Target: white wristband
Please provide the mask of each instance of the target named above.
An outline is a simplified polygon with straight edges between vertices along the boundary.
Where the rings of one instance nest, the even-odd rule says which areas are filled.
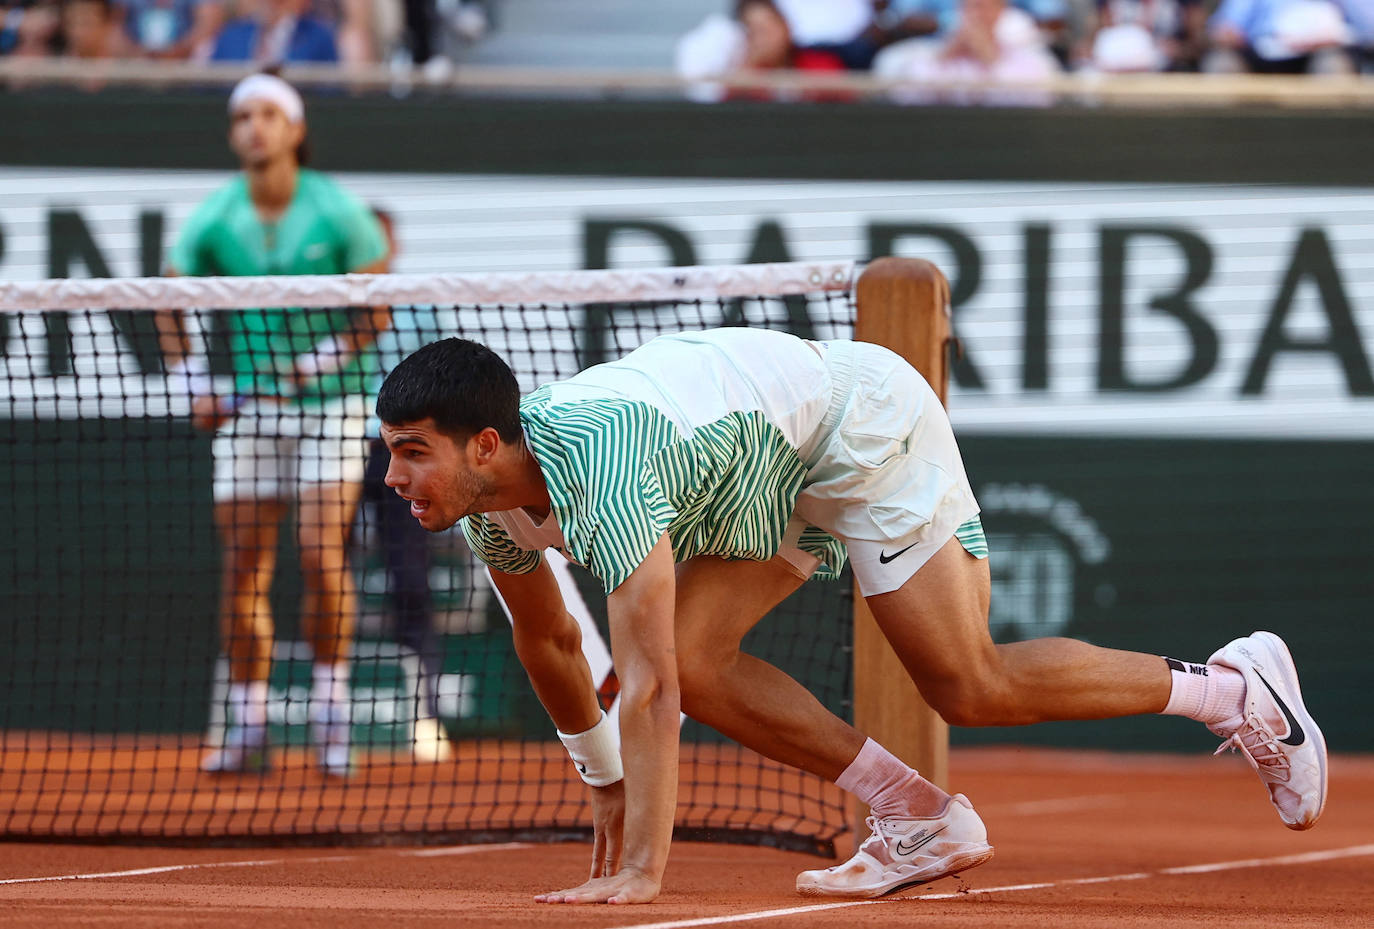
[[[177,391],[198,397],[213,393],[213,380],[211,376],[208,361],[201,355],[190,355],[175,363],[167,372],[169,380]]]
[[[558,735],[573,761],[583,781],[594,787],[605,787],[624,778],[617,730],[602,710],[600,720],[591,728],[581,733],[570,735],[559,731]]]
[[[338,336],[331,336],[320,341],[310,352],[297,357],[294,363],[295,372],[303,377],[314,377],[331,373],[342,367],[347,353],[351,351],[351,347]]]

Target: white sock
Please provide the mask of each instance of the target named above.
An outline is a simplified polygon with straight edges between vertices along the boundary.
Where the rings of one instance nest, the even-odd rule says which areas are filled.
[[[874,740],[868,738],[856,757],[836,781],[837,786],[852,793],[861,801],[868,805],[875,816],[881,818],[897,816],[918,817],[939,812],[948,800],[948,794],[924,778]]]
[[[346,704],[350,701],[349,688],[349,667],[347,662],[332,664],[318,662],[313,665],[312,673],[313,681],[311,701],[320,704]]]
[[[261,726],[266,724],[267,714],[268,682],[256,680],[247,682],[232,681],[229,686],[228,700],[231,722],[244,726]]]
[[[1172,686],[1169,702],[1161,713],[1187,717],[1212,726],[1243,714],[1246,685],[1243,675],[1234,669],[1216,664],[1204,665],[1165,658],[1171,672]]]

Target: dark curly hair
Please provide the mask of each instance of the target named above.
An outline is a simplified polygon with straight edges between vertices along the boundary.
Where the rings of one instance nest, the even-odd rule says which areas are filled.
[[[426,345],[403,360],[386,378],[378,394],[375,411],[384,424],[393,425],[418,422],[431,417],[442,432],[455,438],[465,439],[488,427],[494,428],[504,442],[517,442],[522,435],[519,417],[520,392],[517,380],[508,365],[494,352],[482,344],[461,338],[451,338]]]

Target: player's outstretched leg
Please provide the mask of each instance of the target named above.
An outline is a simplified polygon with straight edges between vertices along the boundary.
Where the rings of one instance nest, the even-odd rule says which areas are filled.
[[[878,897],[955,874],[983,863],[994,855],[984,825],[964,795],[956,794],[948,799],[943,810],[932,816],[920,818],[870,816],[867,821],[872,834],[848,861],[835,867],[801,872],[797,879],[797,892],[810,896]]]
[[[1244,678],[1245,690],[1241,712],[1223,721],[1209,725],[1209,730],[1226,739],[1217,753],[1230,749],[1239,751],[1256,770],[1284,824],[1297,831],[1313,827],[1325,806],[1327,783],[1327,752],[1324,737],[1302,700],[1296,669],[1285,643],[1274,633],[1260,631],[1233,641],[1210,656],[1209,665],[1218,665],[1238,671]]]
[[[1179,715],[1201,722],[1246,756],[1263,781],[1284,823],[1293,829],[1309,829],[1321,814],[1326,792],[1326,748],[1321,733],[1303,703],[1293,662],[1284,643],[1272,633],[1258,632],[1232,642],[1215,653],[1208,664],[1192,664],[1141,653],[1107,649],[1069,639],[1051,638],[999,645],[993,643],[987,629],[989,578],[986,562],[963,552],[957,540],[951,540],[897,590],[867,597],[877,621],[929,704],[951,725],[1017,725],[1052,720],[1099,719],[1149,713]]]

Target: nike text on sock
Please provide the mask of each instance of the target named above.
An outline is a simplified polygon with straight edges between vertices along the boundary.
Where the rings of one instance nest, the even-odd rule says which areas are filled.
[[[1171,694],[1162,714],[1182,716],[1212,725],[1234,718],[1243,712],[1246,685],[1243,675],[1234,669],[1219,665],[1198,664],[1165,657],[1171,676]]]
[[[1208,666],[1204,664],[1188,663],[1183,662],[1176,659],[1165,657],[1165,660],[1171,671],[1196,675],[1208,676]]]

